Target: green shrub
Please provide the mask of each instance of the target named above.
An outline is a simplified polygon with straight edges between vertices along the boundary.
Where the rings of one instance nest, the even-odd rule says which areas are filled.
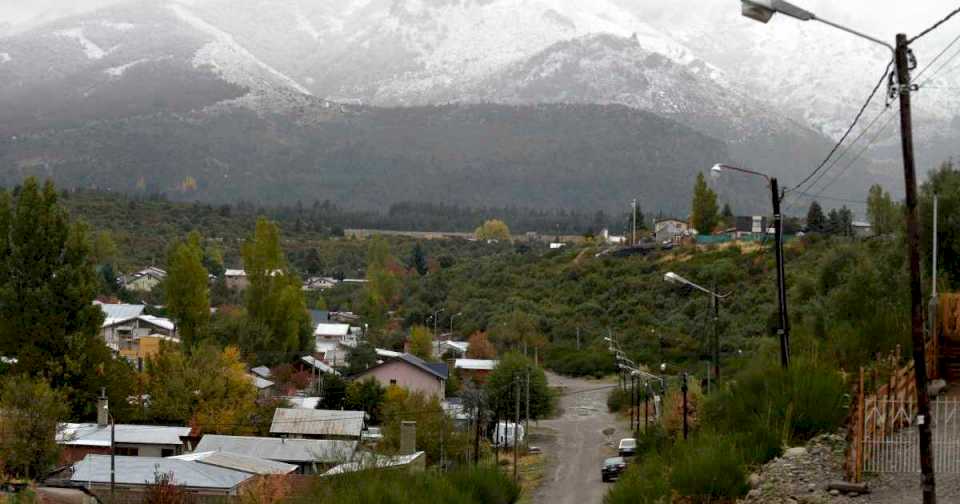
[[[685,442],[677,443],[670,452],[670,459],[672,463],[669,480],[670,487],[681,495],[692,498],[696,502],[714,502],[721,499],[733,499],[746,493],[748,489],[745,466],[733,438],[724,435],[709,433],[702,433]]]
[[[664,458],[656,454],[645,454],[641,457],[634,458],[640,462],[630,466],[604,497],[603,504],[666,504],[670,502],[671,491],[668,472],[669,466]]]
[[[312,484],[304,493],[292,497],[289,502],[307,504],[420,504],[426,502],[469,504],[514,504],[520,496],[520,488],[503,472],[491,465],[478,468],[467,468],[445,473],[426,472],[414,473],[403,471],[363,471],[330,478],[315,477]]]
[[[607,405],[610,412],[615,413],[629,410],[631,399],[629,390],[617,387],[610,391],[607,398]]]
[[[544,364],[550,369],[560,374],[570,376],[590,376],[599,378],[616,372],[616,364],[614,355],[604,349],[595,348],[579,350],[569,347],[555,347],[547,353]]]

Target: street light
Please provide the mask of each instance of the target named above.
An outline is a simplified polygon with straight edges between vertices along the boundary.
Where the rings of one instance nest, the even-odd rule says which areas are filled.
[[[885,42],[852,29],[821,18],[809,11],[783,0],[741,0],[743,16],[764,23],[768,23],[775,13],[779,13],[801,21],[817,21],[868,40],[882,45],[895,52],[894,47]]]
[[[767,181],[771,191],[772,203],[774,219],[777,272],[777,285],[779,312],[778,332],[780,347],[781,366],[785,369],[789,368],[790,354],[789,323],[787,307],[783,245],[783,219],[780,207],[783,196],[780,192],[777,178],[769,176],[763,173],[739,167],[723,164],[716,164],[711,169],[711,174],[718,176],[725,172],[732,171],[763,178]]]
[[[714,380],[719,383],[720,373],[720,366],[719,361],[720,357],[719,332],[719,301],[729,296],[730,293],[724,294],[720,294],[697,284],[673,272],[669,272],[664,275],[664,280],[669,283],[688,286],[701,291],[711,296],[713,302],[714,314],[714,337],[713,348]]]
[[[911,83],[910,66],[917,64],[909,46],[916,38],[908,39],[906,33],[897,33],[895,46],[847,27],[819,18],[812,13],[782,0],[741,0],[743,15],[766,24],[776,12],[804,21],[816,20],[845,32],[883,46],[892,52],[897,76],[896,86],[891,88],[899,98],[900,108],[901,146],[905,186],[906,242],[910,275],[911,317],[911,335],[917,398],[917,418],[922,419],[930,418],[929,396],[925,393],[927,385],[921,280],[917,184],[912,130],[911,95],[916,86]],[[933,504],[937,501],[930,421],[918,421],[918,431],[923,498],[924,504]]]

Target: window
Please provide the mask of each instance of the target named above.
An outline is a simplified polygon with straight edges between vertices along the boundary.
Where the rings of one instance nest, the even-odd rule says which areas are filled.
[[[173,449],[169,449],[165,448],[161,450],[161,456],[165,458],[170,457],[175,455],[175,450]]]
[[[116,455],[125,456],[139,456],[139,449],[135,447],[121,447],[117,446],[119,447],[115,447],[115,451]]]
[[[397,384],[397,380],[395,379],[391,379],[390,381],[390,385],[392,386]]]

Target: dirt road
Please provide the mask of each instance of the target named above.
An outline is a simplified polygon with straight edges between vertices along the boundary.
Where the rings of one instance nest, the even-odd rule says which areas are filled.
[[[573,379],[547,373],[550,384],[564,389],[559,405],[563,412],[559,418],[539,422],[539,427],[531,429],[531,443],[540,446],[549,460],[542,483],[534,497],[533,502],[547,504],[590,504],[601,503],[603,496],[610,484],[601,482],[600,469],[602,459],[616,455],[616,444],[620,438],[627,436],[628,426],[607,412],[606,401],[607,393],[617,382]]]

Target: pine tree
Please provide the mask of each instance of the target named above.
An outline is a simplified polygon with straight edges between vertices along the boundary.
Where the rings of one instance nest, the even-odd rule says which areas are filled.
[[[703,173],[699,173],[696,180],[693,193],[691,219],[691,223],[696,230],[702,234],[707,234],[712,233],[718,222],[718,214],[717,195],[707,184]]]
[[[191,349],[205,336],[210,316],[209,290],[208,273],[203,264],[203,253],[200,234],[192,231],[186,240],[175,243],[168,254],[167,275],[165,287],[166,301],[169,311],[177,322],[181,340],[186,348]]]
[[[817,201],[813,201],[811,204],[807,213],[807,231],[811,233],[822,233],[826,231],[827,223],[821,207]]]
[[[736,220],[729,203],[725,203],[721,214],[724,227],[731,228],[736,226]]]
[[[18,358],[12,373],[45,378],[53,388],[63,392],[75,416],[93,412],[100,387],[106,387],[112,404],[116,405],[115,416],[121,417],[130,391],[130,368],[112,359],[110,351],[98,336],[103,317],[101,309],[93,303],[97,291],[98,279],[91,260],[90,242],[85,225],[71,222],[58,200],[58,194],[50,181],[41,189],[36,179],[28,178],[19,190],[15,199],[0,190],[0,350],[5,356]]]
[[[869,190],[869,194],[867,200],[867,215],[873,229],[873,234],[882,235],[895,232],[900,225],[901,208],[892,199],[889,193],[884,190],[880,185],[872,185]]]
[[[414,246],[411,252],[410,265],[411,268],[415,269],[420,276],[425,276],[428,272],[428,264],[426,255],[419,241]]]

